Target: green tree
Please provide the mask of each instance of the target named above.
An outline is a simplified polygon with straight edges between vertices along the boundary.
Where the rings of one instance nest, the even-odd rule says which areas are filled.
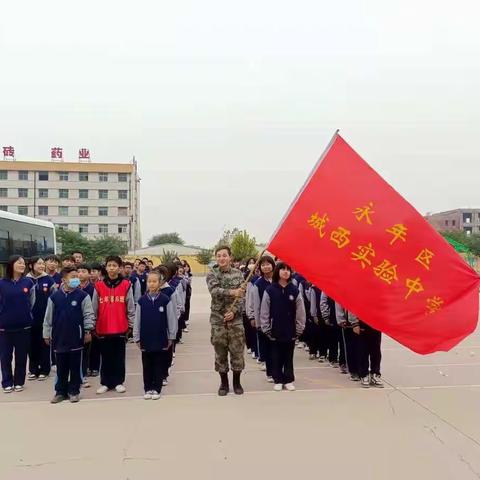
[[[169,263],[172,263],[177,256],[178,258],[178,254],[174,251],[172,251],[166,250],[168,251],[163,250],[163,254],[161,258],[161,262],[164,266],[165,265]]]
[[[106,236],[90,241],[91,247],[91,259],[97,261],[104,260],[107,256],[112,255],[122,256],[126,254],[128,250],[128,247],[126,242],[116,237]]]
[[[475,256],[480,256],[480,234],[472,234],[468,235],[462,231],[444,231],[440,234],[462,244],[470,250]]]
[[[230,247],[231,247],[233,257],[237,260],[243,260],[257,255],[256,240],[248,234],[246,230],[236,233],[232,239]]]
[[[154,235],[148,242],[148,246],[152,246],[166,244],[175,244],[184,245],[184,241],[176,231],[171,233],[166,233]]]
[[[212,259],[213,254],[213,250],[211,249],[201,249],[201,251],[196,255],[196,259],[200,265],[208,265]]]
[[[56,228],[56,238],[57,244],[61,244],[61,250],[62,254],[69,254],[75,251],[79,251],[83,252],[86,259],[90,259],[92,257],[92,253],[91,242],[81,234],[77,232]]]

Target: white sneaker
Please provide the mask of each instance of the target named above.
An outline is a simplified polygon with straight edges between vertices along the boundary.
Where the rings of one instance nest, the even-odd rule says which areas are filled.
[[[319,363],[324,363],[326,361],[326,357],[322,356],[320,356],[318,360]]]
[[[35,374],[29,373],[27,376],[27,380],[31,381],[33,380],[37,380],[37,376]]]
[[[292,383],[287,383],[289,384],[285,384],[285,389],[289,391],[295,391],[296,389],[294,384]]]
[[[48,377],[47,375],[41,374],[38,376],[38,380],[41,381],[45,381]]]
[[[105,394],[109,390],[107,386],[102,385],[96,390],[96,394]]]
[[[298,343],[296,346],[298,347],[296,348],[302,349],[300,348],[304,348],[303,347],[302,343]]]
[[[274,383],[274,381],[273,377],[267,377],[267,382],[270,383]]]
[[[384,388],[384,384],[382,379],[380,375],[374,374],[370,376],[370,385],[377,388]]]
[[[183,329],[184,334],[185,333],[189,333],[189,329],[188,328],[184,328],[186,329]]]
[[[151,400],[152,398],[152,391],[147,391],[144,395],[144,399],[147,400]]]
[[[11,386],[3,388],[3,392],[6,393],[11,393],[13,392],[13,388],[14,387]]]
[[[309,357],[310,360],[315,360],[316,357],[315,354],[310,354]]]
[[[247,350],[247,354],[251,354],[251,350],[249,347]]]
[[[162,383],[163,386],[167,386],[168,384],[168,380],[166,379],[164,379]]]
[[[256,359],[256,355],[255,352],[251,352],[251,355],[252,359]]]
[[[126,387],[124,385],[120,384],[115,387],[116,392],[119,393],[125,393],[126,391]]]
[[[283,387],[283,385],[281,384],[275,384],[273,388],[274,391],[282,391]]]
[[[304,349],[307,353],[309,351],[309,347],[305,344],[304,347]]]
[[[260,370],[262,371],[266,371],[267,369],[265,363],[262,363],[260,366]]]
[[[173,358],[176,358],[176,355],[174,351],[173,356]]]
[[[82,388],[90,388],[91,386],[89,382],[85,379],[84,379],[83,383],[81,385]]]
[[[161,395],[161,394],[155,391],[152,391],[152,400],[156,400],[160,399]]]
[[[14,387],[14,391],[17,392],[22,392],[24,390],[24,386],[23,386],[18,385]]]

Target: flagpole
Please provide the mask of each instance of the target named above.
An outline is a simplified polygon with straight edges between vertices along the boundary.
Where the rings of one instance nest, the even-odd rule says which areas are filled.
[[[333,145],[339,135],[339,128],[334,133],[332,138],[327,146],[318,160],[315,164],[309,175],[298,193],[290,204],[286,212],[283,216],[267,244],[268,247],[271,242],[276,235],[278,231],[288,216],[305,189],[318,167],[325,157]]]

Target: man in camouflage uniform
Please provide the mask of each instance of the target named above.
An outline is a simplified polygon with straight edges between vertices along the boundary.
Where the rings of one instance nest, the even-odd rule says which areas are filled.
[[[211,321],[211,342],[215,350],[215,370],[219,372],[221,379],[221,383],[218,393],[221,397],[227,395],[229,391],[228,373],[229,369],[228,356],[230,352],[230,362],[233,373],[233,387],[236,394],[243,394],[243,389],[240,382],[241,373],[245,367],[244,351],[245,347],[245,335],[242,314],[244,307],[244,298],[245,291],[242,287],[244,279],[240,270],[232,268],[231,264],[232,260],[230,247],[218,247],[215,253],[217,265],[207,275],[207,286],[212,297],[210,323]]]

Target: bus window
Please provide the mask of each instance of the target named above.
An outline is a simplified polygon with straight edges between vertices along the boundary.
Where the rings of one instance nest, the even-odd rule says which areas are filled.
[[[12,251],[16,254],[20,255],[26,258],[32,257],[32,236],[26,233],[14,232],[13,235],[13,240]]]
[[[0,261],[8,261],[9,255],[10,257],[9,238],[9,232],[5,230],[0,230]]]

